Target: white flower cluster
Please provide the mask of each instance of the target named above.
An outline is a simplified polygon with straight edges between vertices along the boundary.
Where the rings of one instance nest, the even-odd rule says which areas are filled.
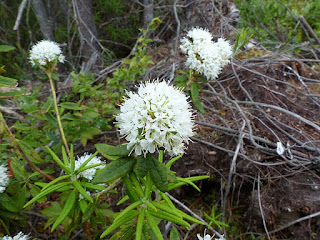
[[[208,234],[206,234],[206,229],[204,232],[204,237],[201,237],[200,234],[197,234],[197,236],[198,240],[225,240],[224,236],[222,235],[220,236],[222,237],[213,239],[215,235],[215,233],[212,237]]]
[[[126,140],[129,142],[126,148],[135,150],[136,155],[149,153],[153,153],[160,148],[164,148],[172,156],[183,153],[185,148],[183,144],[188,143],[189,139],[193,134],[193,121],[191,109],[187,98],[181,90],[170,85],[164,81],[160,82],[158,80],[151,82],[147,82],[139,86],[137,93],[129,92],[127,94],[128,96],[120,107],[120,114],[115,117],[120,130],[120,134],[126,136]]]
[[[195,70],[201,74],[205,75],[208,80],[217,78],[221,71],[223,67],[229,63],[229,59],[232,54],[232,48],[229,42],[223,38],[219,38],[217,42],[213,42],[211,33],[208,30],[197,27],[190,30],[187,34],[189,38],[182,38],[180,47],[183,53],[187,54],[186,66],[191,69]]]
[[[55,63],[59,62],[63,63],[65,59],[65,57],[62,53],[61,49],[57,43],[52,41],[47,40],[44,40],[40,41],[32,47],[30,51],[30,55],[29,59],[33,67],[34,66],[38,64],[41,66],[45,66],[49,63]]]
[[[98,165],[100,166],[93,167],[79,173],[77,177],[83,177],[89,179],[87,180],[92,180],[97,170],[102,168],[105,166],[103,165]],[[82,164],[93,155],[91,154],[86,153],[82,156],[77,158],[79,159],[75,160],[75,170],[79,169]],[[103,163],[103,162],[100,157],[96,157],[95,155],[86,165],[87,166],[91,166],[91,165]]]
[[[24,234],[21,232],[19,232],[16,236],[12,237],[10,236],[6,236],[1,239],[0,237],[0,239],[3,240],[28,240],[29,238],[29,236]]]
[[[8,170],[6,166],[0,165],[0,193],[3,193],[5,191],[7,184],[8,186],[9,181],[9,177],[7,173]]]

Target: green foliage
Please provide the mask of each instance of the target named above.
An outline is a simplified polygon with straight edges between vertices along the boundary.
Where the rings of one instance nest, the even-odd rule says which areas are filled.
[[[178,83],[177,84],[176,86],[181,88],[185,90],[191,98],[192,101],[196,107],[201,113],[205,113],[204,107],[200,101],[199,96],[199,92],[203,90],[202,89],[199,83],[200,82],[202,82],[207,83],[208,81],[201,75],[195,71],[191,69],[188,71],[183,70],[179,70],[180,74],[175,76],[174,81]]]
[[[148,45],[152,40],[148,38],[148,35],[151,30],[154,31],[158,27],[161,22],[160,18],[155,18],[149,24],[147,29],[140,29],[143,35],[139,37],[138,42],[136,47],[138,51],[134,51],[132,58],[126,58],[122,60],[122,65],[113,72],[113,77],[107,79],[107,90],[109,98],[109,102],[115,106],[119,104],[123,95],[125,91],[128,87],[128,83],[134,84],[138,82],[140,77],[147,72],[149,66],[154,64],[150,56],[147,55]]]
[[[222,213],[221,213],[217,215],[215,213],[215,206],[213,205],[212,207],[211,214],[210,216],[204,212],[205,217],[209,220],[210,220],[209,225],[208,223],[208,228],[212,227],[211,226],[211,225],[215,225],[216,226],[220,229],[221,229],[221,226],[227,227],[229,226],[225,223],[218,220],[222,215]]]
[[[53,224],[51,231],[52,233],[60,224],[64,224],[65,229],[73,229],[77,227],[77,224],[74,224],[74,221],[69,221],[68,218],[73,219],[77,216],[77,222],[83,222],[88,221],[95,210],[89,212],[90,206],[95,205],[97,200],[92,199],[90,195],[85,191],[92,190],[96,190],[101,191],[105,190],[105,187],[88,182],[88,180],[84,178],[79,178],[79,173],[91,168],[95,167],[102,164],[87,165],[90,160],[97,155],[98,151],[89,158],[76,170],[74,167],[74,158],[69,159],[63,146],[62,149],[62,161],[50,148],[46,147],[47,150],[50,154],[57,165],[66,172],[61,176],[53,180],[49,183],[36,183],[42,187],[40,192],[24,205],[25,208],[42,199],[49,194],[55,192],[62,192],[61,197],[63,201],[64,196],[67,196],[60,206],[56,203],[52,203],[52,206],[44,211],[42,212],[50,217],[46,225],[47,226]],[[73,156],[73,149],[71,146],[71,156]],[[105,214],[109,215],[111,211],[106,211]],[[95,214],[104,214],[95,212]]]
[[[138,156],[138,163],[147,165],[143,170],[144,174],[139,174],[137,168],[131,169],[125,173],[121,170],[116,169],[121,169],[124,162],[121,157],[109,163],[105,169],[111,169],[112,171],[102,169],[96,176],[93,183],[97,183],[103,181],[109,181],[109,175],[116,175],[119,179],[121,176],[126,188],[126,192],[127,196],[120,201],[122,203],[126,200],[130,199],[132,203],[120,212],[111,225],[102,233],[101,238],[105,237],[120,228],[120,231],[113,235],[110,239],[123,239],[124,229],[129,230],[125,227],[128,222],[133,226],[135,226],[134,231],[136,234],[135,239],[142,239],[145,233],[144,229],[150,229],[155,238],[151,239],[164,239],[158,226],[161,220],[165,220],[188,228],[191,226],[187,221],[193,222],[199,224],[203,223],[176,208],[168,196],[163,192],[167,190],[169,184],[168,179],[170,178],[170,184],[178,184],[176,185],[170,185],[172,189],[185,184],[190,184],[199,190],[193,182],[202,179],[209,178],[207,176],[188,178],[169,177],[175,173],[170,170],[170,168],[174,162],[178,160],[181,156],[174,158],[165,165],[163,163],[163,155],[161,150],[157,159],[150,154],[143,156]],[[98,148],[103,149],[104,153],[108,155],[108,149],[114,152],[114,150],[108,146],[101,147],[101,143]],[[177,238],[177,233],[173,231],[171,239]],[[133,239],[132,236],[127,239]],[[120,151],[121,144],[118,149]],[[155,199],[151,198],[155,195]],[[117,178],[111,177],[115,180]],[[118,173],[112,173],[113,171]],[[117,162],[119,162],[119,167]]]
[[[320,25],[317,19],[320,13],[320,7],[317,1],[306,1],[284,0],[282,2],[283,4],[277,1],[271,0],[262,0],[264,1],[256,0],[237,0],[236,2],[237,6],[240,10],[241,19],[239,25],[240,28],[248,28],[248,33],[263,42],[267,40],[286,42],[297,43],[306,40],[305,34],[301,27],[296,27],[298,19],[300,15],[304,16],[315,32],[319,35],[320,33]],[[292,11],[293,17],[288,10],[288,9]]]

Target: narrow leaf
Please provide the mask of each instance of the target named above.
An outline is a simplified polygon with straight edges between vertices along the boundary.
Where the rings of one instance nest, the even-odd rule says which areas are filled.
[[[145,213],[145,215],[147,219],[148,224],[151,228],[151,229],[156,236],[157,240],[163,240],[163,237],[160,230],[158,226],[151,215],[150,215],[148,210],[146,210]]]
[[[177,229],[176,229],[173,225],[170,232],[170,240],[180,240],[179,233]]]
[[[75,180],[72,182],[74,186],[79,192],[82,196],[90,202],[93,203],[93,199],[89,196],[85,190],[81,185],[78,180]]]
[[[56,162],[65,172],[70,174],[71,173],[70,169],[66,167],[56,154],[47,146],[46,147],[46,148]]]
[[[139,212],[137,211],[133,211],[129,212],[124,216],[121,218],[117,220],[119,221],[114,221],[112,225],[110,226],[104,231],[100,237],[101,238],[103,238],[111,233],[118,228],[123,225],[127,222],[133,219],[137,216],[138,216]]]
[[[114,220],[114,222],[117,221],[125,215],[130,211],[133,210],[142,204],[142,201],[140,200],[131,204],[123,210],[121,212]]]
[[[59,182],[68,178],[70,178],[70,175],[64,175],[62,176],[57,178],[53,180],[42,188],[41,192],[45,190]]]
[[[180,218],[175,216],[175,215],[162,211],[157,211],[157,212],[150,209],[148,209],[149,212],[152,216],[165,220],[184,226],[187,228],[191,227],[190,226],[190,224]]]
[[[56,185],[50,187],[42,192],[40,192],[37,196],[32,199],[27,203],[24,206],[24,208],[32,204],[44,196],[48,195],[48,194],[57,190],[70,184],[70,182],[62,182],[64,183],[60,183]]]
[[[51,231],[52,232],[58,227],[67,216],[73,207],[74,204],[76,200],[76,192],[74,191],[72,191],[67,200],[62,211],[57,219],[53,225]]]
[[[139,240],[143,239],[142,238],[142,234],[143,226],[144,222],[145,210],[144,208],[141,208],[138,219],[136,229],[136,238],[134,239]]]

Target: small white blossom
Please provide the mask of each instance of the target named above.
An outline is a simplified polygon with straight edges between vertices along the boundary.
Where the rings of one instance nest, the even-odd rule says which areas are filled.
[[[105,164],[101,165],[91,168],[88,169],[79,173],[77,177],[83,177],[89,179],[87,180],[92,180],[97,170],[102,168],[106,166],[104,165]],[[82,156],[77,158],[79,159],[75,160],[75,170],[79,169],[82,164],[89,158],[93,155],[91,154],[86,153]],[[97,157],[95,156],[88,162],[86,166],[91,166],[91,165],[103,163],[100,157]]]
[[[0,165],[0,193],[3,193],[5,191],[7,184],[8,186],[9,181],[9,177],[7,173],[8,171],[7,167],[6,167],[2,165]]]
[[[197,236],[198,240],[213,240],[211,239],[217,240],[225,240],[224,236],[222,234],[220,238],[216,238],[214,239],[215,233],[212,237],[208,234],[206,234],[206,229],[204,232],[204,237],[201,237],[200,234],[197,234]]]
[[[285,149],[282,143],[281,142],[277,142],[277,146],[276,151],[279,155],[282,155],[284,153]]]
[[[188,143],[189,139],[193,134],[193,122],[191,109],[186,96],[181,90],[170,85],[166,82],[153,81],[140,84],[137,93],[129,92],[127,94],[128,96],[120,107],[120,114],[115,117],[120,130],[120,134],[126,136],[126,140],[129,141],[127,148],[135,150],[136,155],[149,153],[153,153],[160,148],[164,148],[172,156],[182,154],[185,148],[184,144]]]
[[[40,41],[32,47],[30,51],[30,55],[29,59],[33,67],[34,66],[38,64],[41,66],[45,66],[49,63],[55,63],[59,62],[63,63],[65,59],[65,57],[62,53],[61,49],[57,43],[52,41],[47,40],[44,40]]]
[[[6,236],[1,239],[3,240],[28,240],[29,238],[29,236],[24,234],[21,232],[19,232],[16,236],[12,237],[10,236]]]
[[[85,199],[83,198],[85,197],[81,194],[79,194],[79,200]],[[90,191],[86,191],[86,193],[90,196],[91,195]]]
[[[232,48],[229,42],[223,38],[219,38],[217,42],[213,42],[211,33],[208,30],[200,28],[192,28],[187,34],[188,38],[182,38],[180,47],[183,53],[187,54],[186,66],[191,69],[193,69],[202,74],[208,79],[213,79],[217,78],[221,71],[223,67],[231,61],[229,59],[232,54]]]

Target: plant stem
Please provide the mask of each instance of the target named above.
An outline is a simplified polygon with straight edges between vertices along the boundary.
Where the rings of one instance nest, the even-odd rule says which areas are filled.
[[[63,128],[61,121],[61,120],[57,103],[56,94],[56,93],[52,77],[52,72],[50,70],[46,70],[46,74],[47,74],[49,79],[52,92],[54,104],[57,120],[59,126],[59,130],[67,152],[69,158],[71,158],[70,150],[69,149],[65,136]]]
[[[0,113],[0,124],[2,124],[5,130],[12,141],[12,142],[17,149],[20,153],[23,158],[25,159],[30,166],[32,168],[36,171],[38,172],[47,178],[52,181],[52,180],[56,179],[54,177],[48,174],[47,174],[40,169],[33,163],[31,161],[23,151],[16,140],[10,129],[6,123],[1,112]]]
[[[187,87],[191,84],[193,80],[193,76],[194,72],[193,69],[190,69],[189,74],[189,79],[186,84],[187,86]]]

